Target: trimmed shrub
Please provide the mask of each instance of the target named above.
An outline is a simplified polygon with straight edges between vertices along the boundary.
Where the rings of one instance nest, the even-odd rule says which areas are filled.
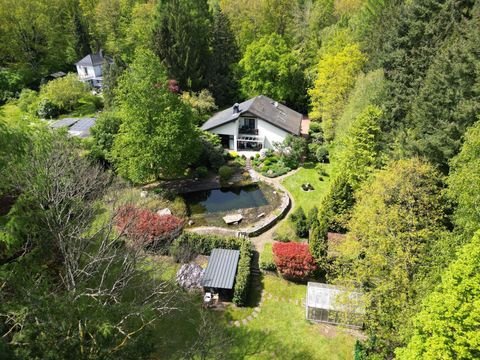
[[[299,207],[298,209],[293,212],[290,216],[290,219],[294,225],[296,235],[302,238],[306,238],[308,235],[308,223],[307,218],[304,211],[302,207]]]
[[[234,289],[234,295],[232,300],[235,305],[240,306],[244,306],[247,301],[250,284],[251,272],[251,265],[252,255],[253,251],[251,242],[247,239],[242,239],[240,249],[240,255]]]
[[[276,267],[273,255],[272,248],[272,243],[267,243],[269,244],[265,244],[263,252],[260,254],[260,258],[259,265],[261,270],[268,271],[275,271]]]
[[[198,255],[209,255],[214,248],[233,249],[240,249],[241,239],[233,237],[224,237],[212,235],[191,233],[192,232],[185,232],[174,240],[170,248],[170,254],[176,262],[188,262],[194,259]]]
[[[219,168],[219,174],[220,178],[222,181],[226,181],[230,179],[234,172],[234,171],[231,167],[224,165]]]
[[[199,178],[205,178],[208,174],[208,169],[204,166],[200,166],[196,168],[196,174],[197,174]]]
[[[184,224],[183,220],[172,215],[159,215],[147,209],[140,209],[133,206],[124,206],[117,211],[116,218],[116,225],[118,230],[126,235],[132,241],[133,246],[146,248],[152,250],[158,250],[166,246],[177,236],[181,233]]]
[[[316,263],[309,250],[308,244],[291,242],[287,243],[282,243],[276,242],[273,246],[273,250],[274,258],[277,269],[280,273],[280,274],[286,278],[296,280],[304,280],[310,277],[317,269]]]
[[[323,146],[319,146],[316,150],[316,153],[315,153],[317,161],[321,163],[328,163],[329,161],[329,152],[327,148]]]

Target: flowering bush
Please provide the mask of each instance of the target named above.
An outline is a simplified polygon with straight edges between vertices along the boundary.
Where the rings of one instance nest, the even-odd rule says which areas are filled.
[[[307,278],[312,275],[317,268],[315,261],[309,250],[308,244],[291,242],[286,243],[276,242],[273,246],[273,253],[276,266],[281,275],[287,278],[302,280]]]
[[[179,235],[184,225],[183,220],[172,215],[159,215],[147,209],[140,209],[133,206],[123,206],[117,213],[116,221],[117,229],[125,234],[132,241],[134,245],[156,249],[163,245],[167,245],[174,238]]]

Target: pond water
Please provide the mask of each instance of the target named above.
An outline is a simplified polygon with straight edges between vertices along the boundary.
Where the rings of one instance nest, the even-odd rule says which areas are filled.
[[[268,205],[268,202],[262,190],[256,185],[251,185],[251,186],[231,188],[218,189],[206,191],[201,191],[189,193],[183,195],[189,209],[191,215],[208,213],[223,212],[240,209],[249,208],[253,208]]]

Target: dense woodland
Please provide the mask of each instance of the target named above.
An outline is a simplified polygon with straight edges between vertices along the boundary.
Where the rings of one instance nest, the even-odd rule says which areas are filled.
[[[355,359],[480,359],[480,197],[480,2],[469,0],[0,0],[0,104],[17,104],[23,113],[19,120],[0,107],[0,188],[2,207],[0,233],[0,359],[149,359],[159,336],[151,331],[157,321],[180,305],[179,294],[170,284],[152,275],[143,254],[123,245],[104,209],[117,207],[117,187],[184,175],[187,168],[222,166],[218,141],[197,127],[214,111],[262,93],[310,116],[313,130],[307,157],[332,163],[331,183],[308,230],[310,251],[328,282],[362,289],[366,299],[365,341],[356,344]],[[48,75],[57,71],[74,72],[74,63],[89,53],[102,50],[115,60],[105,66],[103,98],[96,97],[73,75],[48,82]],[[89,114],[101,110],[91,141],[76,142],[61,133],[47,131],[42,119],[68,114]],[[327,232],[342,232],[347,235],[334,259],[328,257]],[[201,345],[180,356],[186,358],[215,358]],[[210,344],[205,333],[199,328],[199,338]],[[161,333],[163,340],[175,334]]]

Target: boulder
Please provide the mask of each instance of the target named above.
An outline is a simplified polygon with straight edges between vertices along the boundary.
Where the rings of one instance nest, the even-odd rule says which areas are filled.
[[[223,217],[223,219],[226,224],[234,224],[240,222],[243,218],[244,217],[240,214],[234,214],[230,215],[227,215]]]
[[[172,213],[170,209],[168,208],[163,208],[165,209],[161,209],[157,211],[157,215],[161,216],[166,215],[172,215]]]

